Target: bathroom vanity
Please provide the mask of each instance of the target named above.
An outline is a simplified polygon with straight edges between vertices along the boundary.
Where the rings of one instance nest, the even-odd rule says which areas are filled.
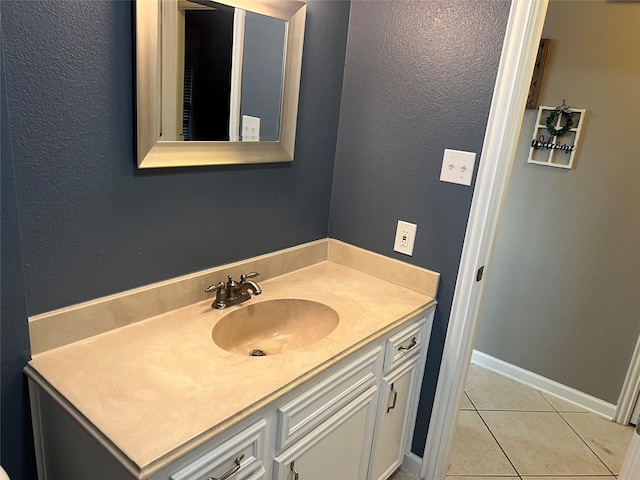
[[[223,272],[241,268],[271,270],[260,261],[288,265],[286,273],[268,274],[260,283],[263,294],[226,310],[212,310],[210,298],[36,354],[25,370],[29,378],[40,480],[120,480],[143,479],[155,480],[362,479],[379,480],[389,478],[409,453],[434,310],[438,275],[329,239],[282,252],[196,274],[203,288]],[[296,304],[292,318],[300,318],[306,328],[288,335],[301,338],[296,342],[286,341],[284,350],[256,357],[228,346],[230,336],[220,337],[220,325],[255,314],[270,305],[285,316],[287,307]],[[43,323],[67,325],[83,306],[35,318],[33,331],[42,334]],[[99,313],[109,306],[135,305],[135,291],[84,306]],[[178,291],[180,282],[194,282],[194,277],[175,280]],[[319,339],[313,327],[326,330]]]

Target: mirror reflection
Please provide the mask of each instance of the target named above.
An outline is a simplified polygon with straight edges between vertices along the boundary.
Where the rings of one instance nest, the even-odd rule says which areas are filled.
[[[278,141],[279,135],[285,51],[286,21],[215,2],[204,0],[199,3],[183,0],[178,0],[176,15],[167,11],[163,15],[162,35],[176,39],[175,66],[175,78],[170,77],[166,96],[175,95],[165,100],[162,140],[169,141]],[[171,8],[170,4],[163,3],[164,8]]]

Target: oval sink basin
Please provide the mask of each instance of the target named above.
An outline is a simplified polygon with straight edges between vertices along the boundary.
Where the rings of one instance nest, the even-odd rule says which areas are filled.
[[[299,299],[279,299],[246,305],[225,315],[212,329],[212,339],[221,348],[229,352],[244,355],[256,356],[273,355],[303,349],[325,337],[335,329],[339,322],[339,316],[335,310],[319,302]]]

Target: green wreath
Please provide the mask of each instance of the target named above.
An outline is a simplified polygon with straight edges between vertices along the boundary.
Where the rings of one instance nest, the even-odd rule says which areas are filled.
[[[572,128],[574,124],[572,119],[573,113],[572,111],[568,110],[568,108],[564,109],[557,108],[551,112],[551,113],[546,119],[546,125],[547,129],[551,136],[561,137],[565,134]],[[558,129],[555,128],[555,124],[557,123],[558,117],[562,113],[566,113],[566,120],[565,124],[562,128]]]

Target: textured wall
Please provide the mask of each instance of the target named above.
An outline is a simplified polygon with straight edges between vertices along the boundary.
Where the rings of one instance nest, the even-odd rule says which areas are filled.
[[[412,451],[422,455],[471,199],[473,188],[439,182],[443,149],[452,148],[480,153],[510,5],[508,1],[468,1],[451,2],[433,1],[402,2],[384,1],[352,3],[331,211],[330,236],[441,273],[437,310]],[[393,242],[398,218],[418,224],[414,255],[409,257],[393,252]]]
[[[492,267],[489,273],[485,303],[480,317],[476,349],[614,404],[618,399],[640,329],[640,158],[637,136],[640,128],[640,58],[631,45],[640,46],[640,3],[556,2],[550,4],[542,37],[552,39],[541,92],[541,105],[555,106],[566,99],[568,105],[588,109],[572,171],[527,164],[528,150],[537,111],[526,112]]]
[[[132,3],[119,1],[61,2],[3,2],[7,91],[12,113],[10,126],[13,141],[28,307],[30,315],[175,276],[325,237],[327,232],[332,175],[340,101],[349,6],[346,2],[309,2],[295,160],[287,165],[225,167],[138,172],[134,169],[132,39]]]
[[[343,2],[309,1],[295,161],[289,165],[189,169],[137,172],[134,167],[132,3],[123,1],[43,1],[0,1],[6,88],[2,100],[2,461],[14,480],[35,480],[33,443],[29,436],[28,403],[21,370],[29,357],[27,307],[30,315],[190,272],[302,243],[326,236],[350,4]]]
[[[29,480],[35,478],[34,449],[30,426],[26,380],[22,373],[22,368],[30,357],[28,330],[26,319],[26,304],[24,294],[24,282],[19,232],[11,140],[9,133],[9,122],[4,78],[4,65],[2,61],[2,40],[0,36],[0,182],[0,216],[2,223],[0,230],[0,334],[1,395],[0,402],[1,412],[0,463],[12,478]]]

